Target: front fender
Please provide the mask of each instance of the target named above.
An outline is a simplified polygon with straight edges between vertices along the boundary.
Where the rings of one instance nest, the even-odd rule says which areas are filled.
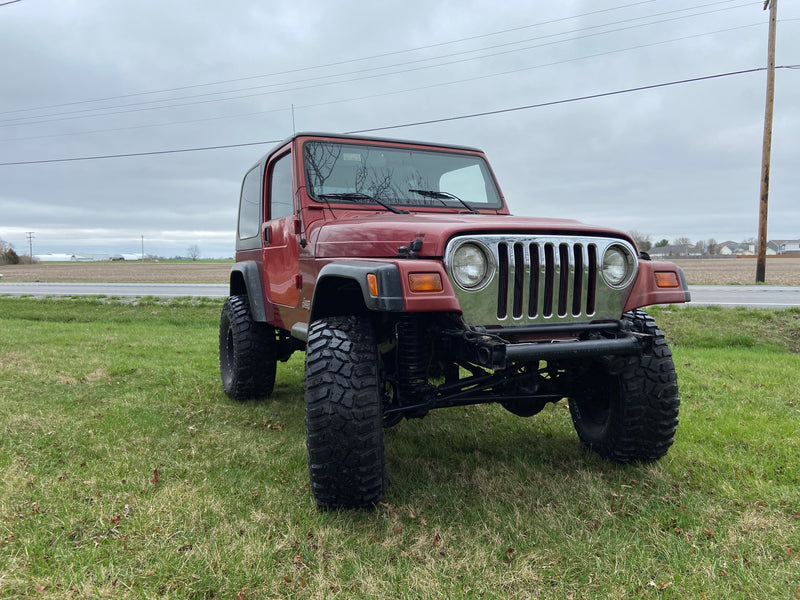
[[[673,304],[690,302],[691,297],[683,270],[672,262],[656,262],[641,260],[639,264],[639,270],[636,281],[622,312],[627,312],[642,307],[660,304]]]

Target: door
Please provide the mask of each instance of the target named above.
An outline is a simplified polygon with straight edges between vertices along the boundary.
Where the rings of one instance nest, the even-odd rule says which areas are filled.
[[[265,200],[266,219],[262,227],[262,253],[265,277],[265,292],[270,302],[287,307],[296,307],[298,303],[300,282],[299,269],[298,219],[294,201],[293,165],[291,153],[286,153],[272,160],[267,166],[266,173]]]

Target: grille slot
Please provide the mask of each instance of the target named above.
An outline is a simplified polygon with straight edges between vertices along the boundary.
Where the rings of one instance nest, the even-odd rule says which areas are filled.
[[[591,316],[595,312],[598,254],[596,245],[591,243],[498,241],[494,249],[498,258],[497,281],[497,319],[531,319],[557,317],[572,317]]]

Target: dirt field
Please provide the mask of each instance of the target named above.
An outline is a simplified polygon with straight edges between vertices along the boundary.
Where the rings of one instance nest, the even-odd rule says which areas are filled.
[[[690,259],[673,261],[683,269],[690,285],[721,285],[738,284],[749,285],[755,283],[756,263],[756,258],[743,258],[741,259]],[[765,274],[765,283],[769,285],[794,286],[800,285],[800,258],[767,258]]]
[[[89,263],[69,263],[25,265],[0,265],[0,271],[3,275],[2,281],[15,282],[106,282],[205,283],[227,283],[232,263],[175,263],[93,262]],[[756,259],[689,259],[673,261],[683,268],[690,285],[754,284],[755,280]],[[766,283],[773,285],[800,285],[800,258],[773,258],[767,260]]]
[[[0,265],[0,273],[4,274],[1,282],[96,282],[155,283],[227,283],[232,262],[215,263],[207,262],[188,263],[168,262],[157,263],[125,262],[98,262],[76,263],[41,263],[33,265]]]

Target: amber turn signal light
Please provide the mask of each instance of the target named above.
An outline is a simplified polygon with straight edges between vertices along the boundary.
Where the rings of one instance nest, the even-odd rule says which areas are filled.
[[[655,272],[655,281],[658,288],[676,288],[680,287],[680,283],[678,279],[677,274],[673,272]]]
[[[439,292],[443,291],[443,288],[440,274],[436,273],[410,273],[408,276],[409,288],[411,292],[419,293],[422,292]]]
[[[378,296],[378,284],[376,275],[372,273],[368,273],[367,278],[368,286],[371,296],[376,297]]]

